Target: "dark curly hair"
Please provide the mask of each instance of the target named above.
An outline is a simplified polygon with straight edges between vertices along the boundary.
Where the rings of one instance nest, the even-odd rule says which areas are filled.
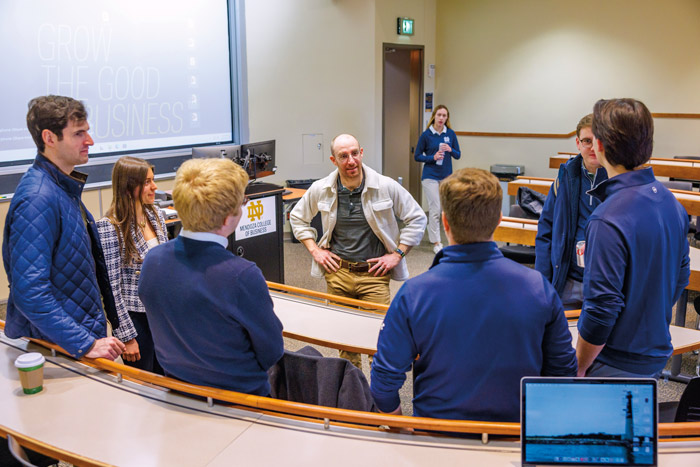
[[[40,153],[43,153],[45,147],[42,136],[43,129],[47,129],[57,135],[59,141],[63,139],[63,129],[67,127],[69,121],[80,122],[87,120],[87,112],[82,102],[69,97],[52,95],[37,97],[31,100],[28,105],[27,122],[27,127]]]

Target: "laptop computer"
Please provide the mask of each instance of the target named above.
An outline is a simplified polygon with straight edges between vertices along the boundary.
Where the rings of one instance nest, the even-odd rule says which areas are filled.
[[[656,380],[650,379],[525,377],[521,381],[521,453],[522,465],[605,465],[644,466],[657,464],[657,393]]]

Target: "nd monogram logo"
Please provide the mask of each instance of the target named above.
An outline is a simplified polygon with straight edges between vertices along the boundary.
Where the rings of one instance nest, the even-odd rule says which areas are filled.
[[[261,200],[258,200],[256,205],[254,201],[250,201],[247,208],[248,212],[247,216],[251,222],[255,221],[257,216],[257,220],[260,220],[263,213],[263,206]]]

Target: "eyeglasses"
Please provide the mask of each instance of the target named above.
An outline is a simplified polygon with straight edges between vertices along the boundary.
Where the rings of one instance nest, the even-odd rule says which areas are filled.
[[[248,196],[244,196],[241,206],[245,206],[250,200]]]
[[[336,158],[340,163],[344,163],[348,161],[349,157],[351,157],[356,160],[360,158],[361,156],[361,152],[358,148],[358,150],[353,150],[352,152],[348,153],[342,153],[337,155]]]
[[[593,143],[593,140],[589,138],[584,138],[579,140],[580,144],[584,147],[588,148],[592,147]]]

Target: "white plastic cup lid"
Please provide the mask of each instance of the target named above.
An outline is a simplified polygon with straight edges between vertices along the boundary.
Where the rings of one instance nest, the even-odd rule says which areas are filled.
[[[16,368],[30,368],[41,365],[46,361],[44,357],[41,353],[35,352],[31,352],[19,356],[15,361]]]

